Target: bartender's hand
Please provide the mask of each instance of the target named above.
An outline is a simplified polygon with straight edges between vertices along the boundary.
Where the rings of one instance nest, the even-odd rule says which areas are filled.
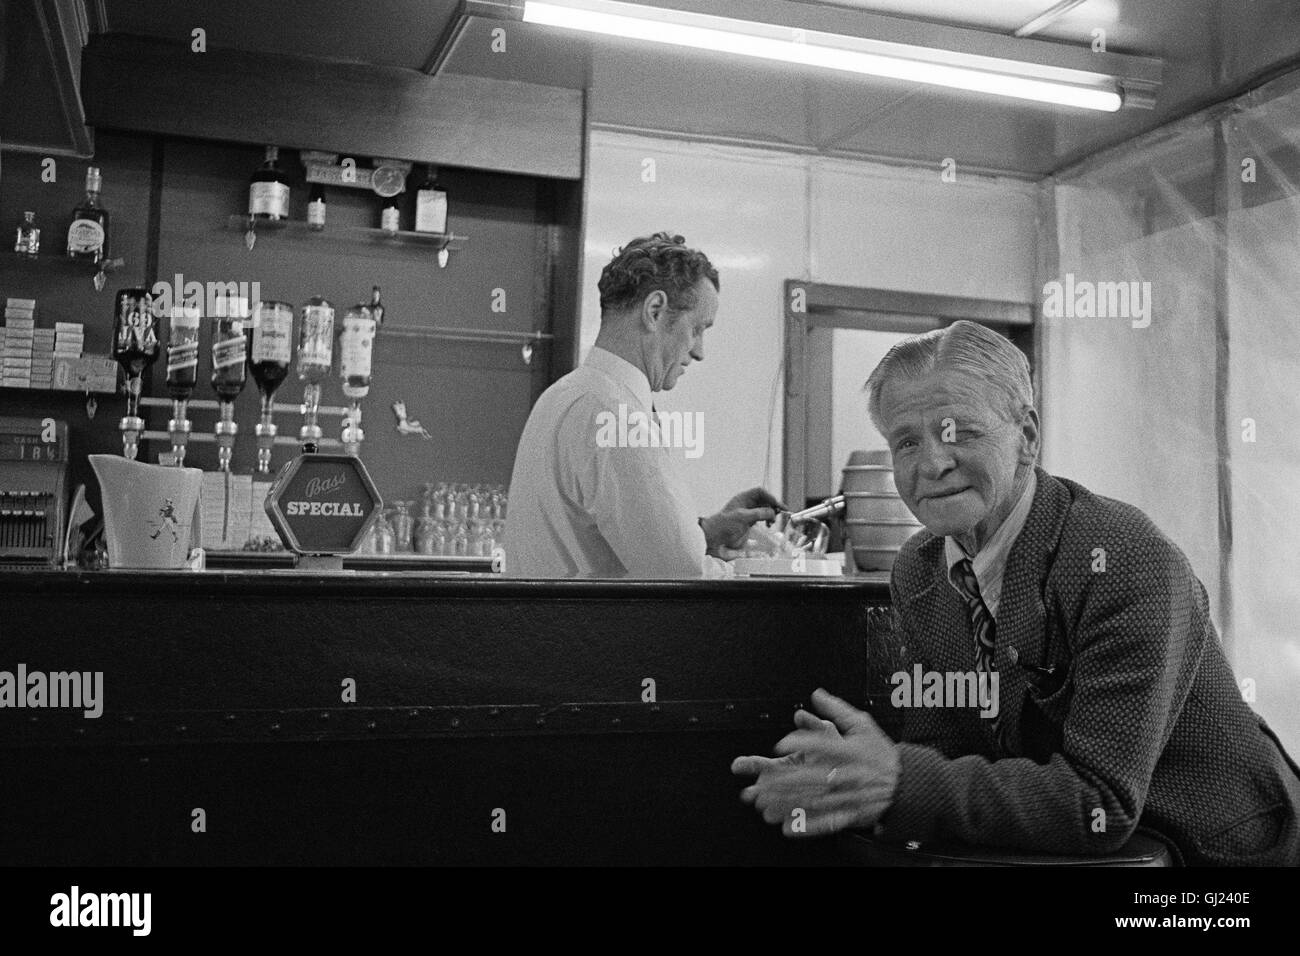
[[[767,823],[781,824],[785,836],[813,836],[876,824],[891,804],[899,776],[899,760],[894,743],[882,732],[870,716],[820,688],[812,696],[812,706],[822,718],[800,709],[795,715],[796,730],[785,737],[773,748],[778,757],[740,756],[731,764],[732,774],[757,776],[756,782],[742,790],[742,800],[755,806]],[[802,819],[802,832],[794,828],[795,820]]]
[[[717,557],[720,548],[738,548],[742,546],[753,524],[774,519],[777,511],[789,510],[769,492],[761,487],[755,487],[738,494],[729,501],[720,512],[700,520],[706,539],[708,553]]]

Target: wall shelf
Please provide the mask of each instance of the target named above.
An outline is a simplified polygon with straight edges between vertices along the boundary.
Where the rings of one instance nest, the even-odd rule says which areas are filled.
[[[73,396],[98,395],[115,395],[120,393],[120,388],[111,391],[98,389],[39,387],[7,385],[9,386],[0,386],[0,390],[9,391]]]
[[[548,344],[553,338],[552,334],[538,331],[530,332],[498,331],[463,328],[403,326],[381,326],[377,333],[380,337],[449,340],[518,345],[529,344],[535,345]]]
[[[313,229],[303,220],[254,220],[246,215],[231,215],[226,222],[226,229],[244,234],[249,250],[254,247],[257,234],[264,233],[300,238],[342,238],[349,241],[433,246],[439,252],[439,266],[445,267],[448,253],[463,248],[469,237],[450,233],[428,233],[402,229],[394,233],[372,227],[346,226],[327,226],[320,230]]]
[[[84,260],[71,259],[66,256],[52,253],[39,255],[32,257],[10,249],[5,251],[5,261],[7,265],[24,265],[34,267],[61,268],[70,272],[88,274],[92,277],[92,283],[97,291],[101,291],[105,285],[107,273],[119,271],[125,267],[125,260],[121,258],[111,258],[103,260],[99,263],[91,263]]]
[[[460,341],[487,344],[518,346],[524,365],[531,365],[533,354],[537,347],[550,344],[555,336],[540,331],[526,332],[485,330],[463,328],[390,326],[380,328],[376,335],[381,338],[402,338],[422,340]]]

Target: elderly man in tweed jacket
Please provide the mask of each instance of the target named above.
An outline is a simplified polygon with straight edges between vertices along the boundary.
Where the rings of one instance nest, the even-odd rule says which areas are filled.
[[[898,739],[892,742],[871,716],[818,689],[812,713],[798,711],[795,730],[776,746],[777,758],[738,757],[733,772],[758,778],[741,796],[791,836],[867,826],[886,839],[964,843],[1068,854],[1104,854],[1120,848],[1140,825],[1163,836],[1189,865],[1300,865],[1300,772],[1265,723],[1244,703],[1209,617],[1206,593],[1180,550],[1140,511],[1036,467],[1039,434],[1027,361],[1005,338],[972,322],[959,323],[895,346],[868,379],[871,418],[890,443],[899,494],[925,528],[905,544],[891,574],[899,690],[877,717]],[[977,701],[944,695],[962,684],[942,677],[967,672],[983,693]],[[906,683],[930,674],[924,697]]]

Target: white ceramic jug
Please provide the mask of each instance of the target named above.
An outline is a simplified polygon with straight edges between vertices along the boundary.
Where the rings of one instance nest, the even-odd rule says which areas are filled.
[[[201,514],[199,503],[203,472],[195,468],[179,468],[141,463],[117,455],[95,454],[88,456],[101,488],[109,565],[112,569],[178,569],[186,567],[191,550],[201,547]]]

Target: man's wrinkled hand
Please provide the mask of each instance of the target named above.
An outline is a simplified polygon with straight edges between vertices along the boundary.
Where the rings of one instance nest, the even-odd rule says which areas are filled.
[[[700,523],[705,535],[708,554],[718,556],[722,548],[738,549],[742,547],[753,524],[762,521],[771,521],[776,514],[769,508],[754,508],[724,511],[702,519]]]
[[[820,717],[801,709],[795,713],[796,730],[784,737],[773,750],[777,757],[739,756],[731,766],[733,774],[758,778],[741,792],[742,800],[756,807],[766,822],[780,825],[785,836],[824,835],[848,828],[872,826],[884,815],[892,800],[899,776],[899,760],[894,743],[879,729],[871,716],[820,688],[812,696],[812,707]]]
[[[717,514],[701,519],[700,523],[705,535],[708,553],[717,557],[721,548],[738,549],[742,547],[752,526],[760,521],[769,522],[774,519],[777,511],[786,510],[779,500],[763,488],[756,487],[736,495]]]
[[[790,510],[773,495],[763,487],[754,487],[736,495],[723,507],[722,512],[752,509],[770,509],[774,512]]]

